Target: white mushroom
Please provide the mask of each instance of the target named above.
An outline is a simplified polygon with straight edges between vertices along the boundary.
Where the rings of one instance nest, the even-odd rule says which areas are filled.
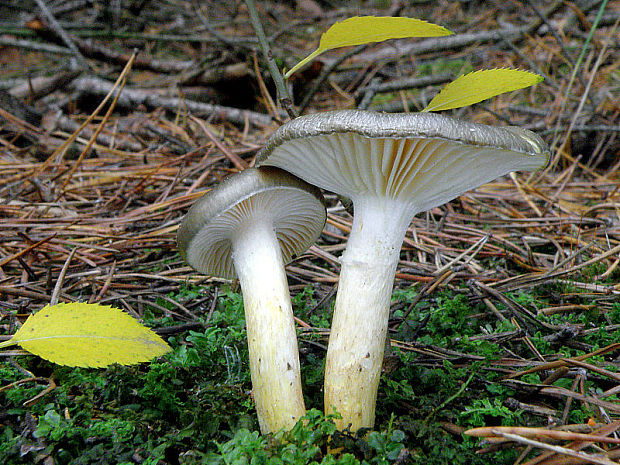
[[[288,173],[276,168],[267,167],[259,169],[248,169],[229,177],[197,201],[191,208],[179,228],[178,243],[183,258],[194,268],[204,274],[232,279],[237,275],[243,294],[253,391],[261,432],[266,433],[291,428],[305,412],[300,375],[300,367],[294,322],[284,265],[311,245],[321,233],[326,217],[324,200],[319,190]]]
[[[376,399],[386,336],[392,287],[403,238],[414,215],[442,204],[469,190],[515,170],[534,170],[544,165],[548,158],[544,142],[532,132],[513,127],[499,128],[467,122],[432,113],[402,114],[383,114],[363,111],[350,110],[321,113],[300,117],[280,127],[257,156],[257,165],[278,166],[317,186],[350,198],[354,207],[354,218],[346,249],[341,258],[341,268],[327,355],[325,379],[325,409],[328,414],[335,408],[343,417],[338,423],[340,429],[350,426],[353,431],[374,425]]]

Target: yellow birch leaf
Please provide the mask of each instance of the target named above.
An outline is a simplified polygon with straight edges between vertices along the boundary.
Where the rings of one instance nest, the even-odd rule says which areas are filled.
[[[454,34],[446,28],[418,19],[402,17],[392,17],[356,16],[344,20],[333,25],[321,36],[319,46],[316,50],[301,61],[285,74],[285,78],[289,78],[294,72],[325,51],[341,47],[359,45],[374,42],[379,42],[391,39],[419,37],[433,37]]]
[[[545,79],[540,75],[519,69],[497,68],[498,69],[481,70],[472,72],[458,78],[444,87],[422,111],[424,112],[446,110],[470,105],[487,99],[503,93],[531,86]]]
[[[81,303],[62,303],[52,306],[47,306],[30,316],[10,340],[0,344],[0,347],[16,344],[35,355],[60,365],[87,367],[104,367],[116,363],[123,365],[129,365],[147,361],[162,355],[171,350],[167,343],[159,336],[122,310],[105,305]]]

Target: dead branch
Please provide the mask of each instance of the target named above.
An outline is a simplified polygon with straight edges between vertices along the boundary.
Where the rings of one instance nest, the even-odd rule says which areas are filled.
[[[162,98],[153,95],[148,90],[134,89],[126,87],[120,96],[117,105],[124,108],[133,108],[142,105],[149,109],[162,108],[174,112],[182,112],[186,111],[200,117],[214,117],[223,119],[230,122],[243,125],[247,122],[257,126],[267,126],[272,123],[272,118],[268,115],[246,110],[186,100],[179,98]],[[72,82],[70,88],[79,95],[84,95],[101,97],[107,94],[112,88],[112,84],[99,78],[89,77],[83,77]]]

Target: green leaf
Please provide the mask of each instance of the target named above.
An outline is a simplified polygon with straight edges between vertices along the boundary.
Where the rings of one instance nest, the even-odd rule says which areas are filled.
[[[0,347],[16,344],[30,352],[54,363],[62,365],[88,367],[103,367],[116,363],[123,365],[129,365],[147,361],[162,355],[171,350],[167,343],[159,336],[126,313],[119,309],[97,304],[77,303],[61,304],[47,306],[30,316],[10,340],[0,344]]]
[[[495,69],[474,71],[458,78],[444,87],[432,100],[423,112],[444,110],[462,107],[476,103],[503,93],[527,87],[542,81],[543,77],[534,73],[517,69],[499,68]]]
[[[334,24],[321,36],[319,47],[285,74],[285,78],[289,77],[297,70],[325,51],[346,46],[351,46],[400,38],[446,36],[454,33],[445,28],[419,19],[400,17],[393,17],[355,16]]]

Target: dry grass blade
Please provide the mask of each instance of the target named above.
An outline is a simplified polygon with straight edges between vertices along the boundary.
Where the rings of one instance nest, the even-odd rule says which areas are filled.
[[[620,444],[620,439],[616,438],[591,434],[585,434],[566,431],[562,431],[543,428],[525,427],[510,427],[480,427],[467,430],[463,433],[475,437],[483,437],[488,439],[495,437],[503,437],[502,435],[507,433],[518,435],[524,437],[545,438],[561,440],[597,442],[616,444]],[[620,422],[614,422],[614,430],[620,426]]]
[[[118,90],[97,128],[86,145],[82,150],[76,161],[72,164],[71,168],[61,186],[60,187],[57,200],[61,197],[64,192],[65,188],[80,165],[82,161],[94,144],[98,136],[111,116],[120,94],[125,85],[128,74],[136,55],[134,51],[134,53],[126,65],[119,77]]]
[[[542,442],[526,438],[516,434],[498,432],[496,434],[512,441],[530,446],[552,451],[558,454],[576,458],[583,461],[583,463],[602,465],[618,465],[618,462],[613,461],[603,454],[590,454],[583,452],[570,449],[563,447],[552,445]],[[552,463],[559,463],[555,461]]]
[[[571,365],[580,367],[602,375],[612,379],[620,383],[620,375],[617,374],[604,369],[598,366],[586,363],[585,362],[573,359],[562,359],[567,365]]]
[[[502,384],[527,392],[541,396],[546,396],[563,399],[575,399],[584,402],[584,403],[598,406],[613,414],[620,414],[620,404],[616,402],[603,401],[597,397],[590,395],[586,395],[566,388],[555,386],[548,386],[541,384],[534,384],[513,380],[505,380]]]
[[[610,345],[589,353],[569,359],[550,362],[525,370],[510,374],[505,379],[511,379],[520,377],[527,374],[560,367],[569,363],[568,360],[582,361],[595,356],[613,352],[620,349],[620,343],[615,343]]]
[[[64,282],[67,270],[71,261],[77,250],[78,249],[73,249],[68,256],[61,270],[55,286],[49,301],[49,305],[52,306],[58,304],[59,296],[63,287]]]
[[[558,461],[561,459],[555,456],[555,452],[548,451],[522,464],[523,465],[551,465],[554,461]],[[617,431],[618,427],[620,426],[620,422],[616,421],[602,427],[592,432],[593,435],[603,436],[607,436]],[[574,450],[580,450],[592,444],[588,441],[574,441],[565,446],[568,448]],[[608,451],[609,458],[612,459],[620,456],[620,448],[616,448]],[[580,463],[575,461],[570,462],[566,457],[563,457],[564,463]]]

